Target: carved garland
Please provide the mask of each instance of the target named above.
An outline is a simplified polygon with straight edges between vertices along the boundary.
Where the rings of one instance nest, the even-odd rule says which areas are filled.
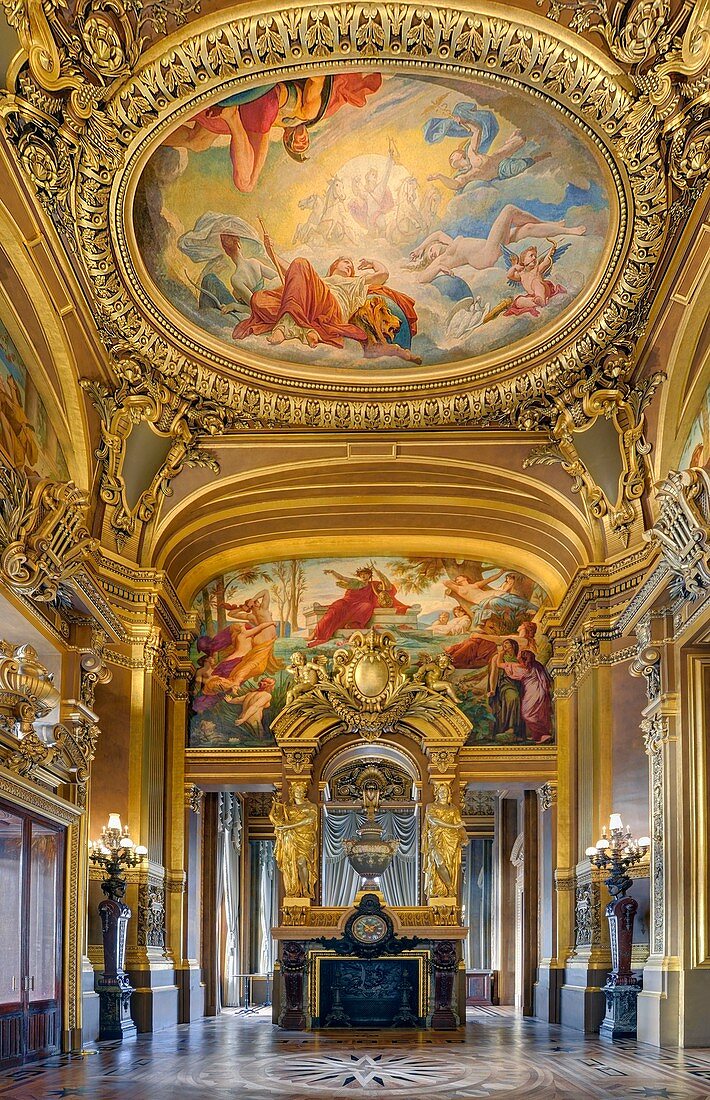
[[[99,327],[124,379],[151,366],[180,397],[201,402],[205,418],[249,427],[282,426],[365,429],[513,423],[528,427],[555,423],[558,413],[553,402],[595,368],[594,386],[609,388],[619,383],[619,362],[609,362],[608,349],[625,339],[632,347],[639,330],[638,308],[663,245],[668,189],[663,167],[679,189],[705,176],[709,152],[692,119],[698,90],[697,20],[684,8],[672,41],[654,26],[646,37],[640,28],[624,62],[646,69],[630,83],[612,76],[567,37],[465,9],[393,5],[343,4],[290,8],[235,20],[214,13],[210,27],[170,42],[164,52],[133,73],[140,50],[142,9],[94,0],[79,8],[68,30],[51,5],[33,10],[34,26],[24,5],[2,0],[30,56],[12,95],[1,106],[7,134],[56,222],[77,249],[94,290]],[[307,65],[395,68],[406,57],[408,71],[448,72],[516,83],[538,97],[549,97],[563,113],[569,113],[606,154],[616,180],[622,218],[616,250],[605,277],[609,298],[588,303],[585,334],[544,363],[538,353],[522,358],[527,374],[471,389],[467,374],[442,384],[435,394],[430,381],[410,384],[406,398],[396,396],[394,386],[380,387],[374,400],[371,386],[302,383],[241,365],[239,382],[229,361],[204,362],[204,350],[195,346],[188,356],[157,331],[134,279],[131,298],[125,287],[128,257],[123,235],[121,198],[131,173],[119,171],[178,116],[235,82],[298,75]],[[628,179],[623,182],[616,164],[625,164]],[[157,5],[167,20],[171,9]],[[71,51],[57,44],[72,41]]]

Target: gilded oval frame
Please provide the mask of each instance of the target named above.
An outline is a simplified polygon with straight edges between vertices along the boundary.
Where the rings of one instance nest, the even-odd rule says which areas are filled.
[[[106,102],[125,152],[124,170],[114,179],[83,151],[77,193],[80,252],[100,310],[100,323],[117,360],[140,358],[184,395],[223,407],[232,423],[259,426],[380,428],[515,422],[516,409],[558,393],[583,373],[585,365],[600,348],[612,348],[648,286],[662,242],[667,190],[660,156],[638,163],[624,156],[624,124],[636,101],[619,71],[605,57],[562,28],[525,13],[526,26],[515,22],[513,10],[490,4],[490,15],[461,7],[423,9],[411,4],[390,5],[344,4],[257,12],[229,22],[222,12],[195,23],[146,54],[141,66]],[[300,73],[315,65],[330,70],[376,67],[389,73],[462,76],[485,81],[504,80],[554,106],[603,154],[618,195],[619,213],[614,247],[607,244],[607,269],[599,284],[575,302],[572,336],[537,344],[504,365],[505,348],[478,358],[475,377],[460,364],[427,368],[420,378],[411,370],[386,372],[387,382],[370,374],[328,381],[257,362],[250,354],[230,359],[198,346],[163,321],[129,272],[133,261],[125,232],[126,207],[141,164],[176,117],[239,79],[254,83]],[[309,29],[326,26],[331,36],[308,61],[304,60]]]

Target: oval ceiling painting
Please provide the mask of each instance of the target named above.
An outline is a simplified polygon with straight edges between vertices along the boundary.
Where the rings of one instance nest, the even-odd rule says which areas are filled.
[[[368,71],[294,79],[240,90],[183,121],[153,153],[140,179],[133,208],[134,232],[144,265],[166,299],[187,321],[230,347],[231,356],[309,365],[333,381],[339,370],[432,367],[473,359],[567,325],[575,303],[595,287],[609,229],[609,201],[600,160],[557,112],[517,90],[468,80],[389,75]]]

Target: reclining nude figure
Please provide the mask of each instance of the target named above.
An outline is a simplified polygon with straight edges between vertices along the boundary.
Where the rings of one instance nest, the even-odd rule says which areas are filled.
[[[418,279],[419,283],[429,283],[440,274],[450,275],[458,268],[469,266],[477,270],[495,267],[501,255],[501,245],[508,245],[527,238],[540,238],[569,235],[583,235],[587,228],[582,225],[568,227],[561,221],[544,221],[511,204],[507,204],[495,219],[486,238],[460,236],[452,237],[440,231],[433,232],[415,249],[410,253],[410,268],[416,268],[425,264]]]

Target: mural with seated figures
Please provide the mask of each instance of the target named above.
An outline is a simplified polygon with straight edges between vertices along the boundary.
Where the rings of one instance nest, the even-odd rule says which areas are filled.
[[[192,607],[200,616],[200,633],[192,647],[195,675],[189,734],[190,747],[266,747],[275,744],[270,725],[284,704],[290,676],[288,669],[293,653],[311,651],[329,656],[357,630],[374,629],[392,631],[397,647],[407,652],[413,673],[426,655],[446,653],[454,667],[453,684],[462,708],[473,724],[468,744],[542,745],[553,741],[551,679],[545,668],[551,648],[538,626],[539,611],[548,599],[542,588],[526,575],[490,562],[423,557],[361,558],[287,560],[236,570],[219,577],[201,590]]]

